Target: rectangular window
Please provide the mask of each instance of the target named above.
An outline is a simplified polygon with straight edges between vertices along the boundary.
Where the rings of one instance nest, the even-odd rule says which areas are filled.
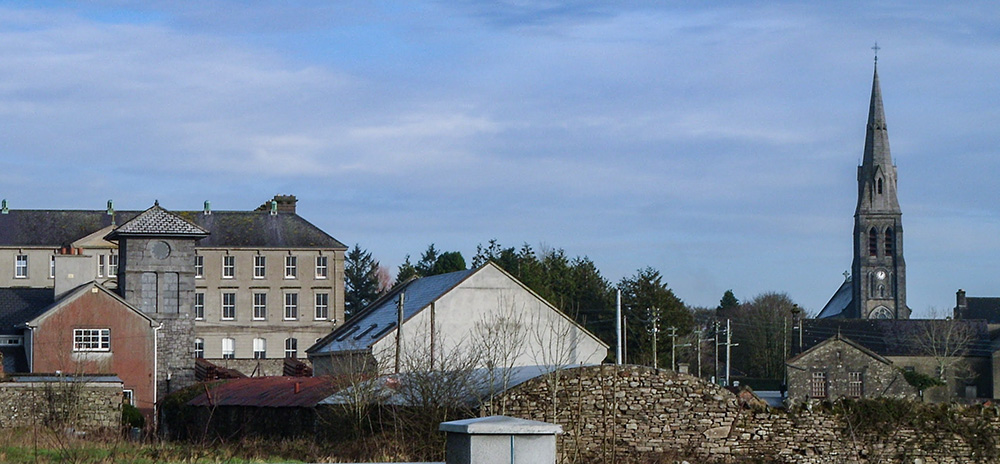
[[[329,293],[315,293],[315,320],[325,320],[329,318]]]
[[[297,338],[287,338],[285,341],[285,358],[297,358]]]
[[[284,316],[284,320],[298,320],[298,293],[285,293]]]
[[[254,257],[254,278],[257,279],[265,278],[266,274],[266,257],[264,256],[258,255]]]
[[[196,320],[203,320],[204,318],[205,301],[204,300],[204,293],[196,292],[194,295],[194,316]]]
[[[223,359],[235,359],[235,340],[231,338],[222,338],[222,355]]]
[[[811,396],[814,398],[826,398],[827,394],[826,377],[826,372],[815,372],[812,374],[811,385]]]
[[[848,375],[849,384],[848,385],[848,395],[852,397],[859,398],[863,396],[863,381],[862,372],[849,372]]]
[[[328,278],[328,256],[316,256],[315,274],[317,279],[324,279]]]
[[[104,277],[106,270],[106,256],[104,255],[98,255],[98,274],[97,272],[98,277]]]
[[[267,316],[266,306],[267,306],[267,293],[253,293],[253,320],[266,320]]]
[[[119,255],[113,254],[109,256],[109,264],[108,277],[117,277],[118,273]]]
[[[222,278],[235,278],[235,256],[227,255],[223,257]]]
[[[222,294],[222,320],[231,320],[235,319],[236,305],[236,294],[227,292]]]
[[[134,391],[130,389],[123,389],[123,404],[127,404],[133,406],[135,405],[134,398]]]
[[[253,355],[254,359],[266,359],[266,340],[262,338],[253,338]]]
[[[296,278],[297,274],[297,256],[285,256],[285,279],[292,279]]]
[[[204,278],[204,256],[197,255],[194,257],[195,261],[194,268],[195,278]]]
[[[110,351],[110,329],[74,329],[74,340],[73,351]]]
[[[194,342],[194,357],[197,359],[204,358],[204,350],[205,348],[204,343],[204,339],[200,338],[196,338]]]
[[[15,278],[28,278],[28,256],[19,254],[20,255],[16,255],[15,262]]]
[[[54,255],[50,257],[49,274],[49,278],[54,278],[55,276],[55,264],[56,258]]]

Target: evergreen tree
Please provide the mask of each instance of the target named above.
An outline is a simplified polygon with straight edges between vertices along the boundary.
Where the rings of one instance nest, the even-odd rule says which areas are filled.
[[[412,278],[420,276],[413,264],[410,261],[410,255],[406,255],[404,262],[399,267],[394,286],[404,283]]]
[[[623,278],[619,285],[622,296],[623,313],[627,320],[626,328],[629,358],[630,362],[652,365],[653,357],[657,357],[659,367],[669,367],[670,357],[670,341],[667,329],[671,327],[677,328],[677,335],[687,335],[693,326],[693,317],[684,304],[672,291],[663,280],[660,272],[650,267],[638,271],[634,276]],[[658,329],[657,352],[653,353],[652,340],[654,323]]]
[[[344,271],[345,295],[345,318],[349,318],[378,298],[379,294],[379,262],[373,259],[371,253],[360,248],[358,243],[345,256]]]
[[[716,312],[719,318],[726,318],[733,317],[740,304],[739,300],[735,296],[732,290],[730,289],[724,293],[719,305],[716,309]]]
[[[435,275],[458,271],[465,270],[466,268],[466,264],[464,259],[460,252],[456,251],[451,252],[445,252],[440,254],[435,261],[429,273],[424,275]]]
[[[431,243],[422,255],[420,261],[415,265],[415,269],[420,277],[432,275],[433,268],[438,258],[439,252],[435,247],[435,244]]]

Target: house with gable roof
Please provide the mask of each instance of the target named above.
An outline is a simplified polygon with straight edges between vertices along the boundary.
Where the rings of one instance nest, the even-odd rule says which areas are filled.
[[[571,366],[599,364],[607,357],[607,345],[494,263],[487,263],[479,268],[420,278],[398,285],[307,350],[316,375],[339,374],[350,371],[364,371],[380,374],[406,371],[413,357],[443,366],[456,357],[477,357],[480,365],[501,363],[506,368],[548,365]],[[493,342],[491,347],[483,347],[484,337]],[[502,352],[502,360],[490,359],[498,353]]]

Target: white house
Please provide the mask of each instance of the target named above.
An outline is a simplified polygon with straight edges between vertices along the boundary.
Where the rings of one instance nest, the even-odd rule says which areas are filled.
[[[504,368],[531,366],[549,366],[564,367],[602,363],[607,354],[607,345],[495,264],[489,263],[478,268],[416,279],[400,285],[353,317],[307,350],[316,375],[363,371],[384,374],[430,368],[444,370],[475,367]]]

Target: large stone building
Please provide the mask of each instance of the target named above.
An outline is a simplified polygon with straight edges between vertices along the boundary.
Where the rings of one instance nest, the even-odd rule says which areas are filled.
[[[137,308],[171,323],[193,325],[190,341],[183,347],[172,347],[172,354],[186,358],[203,357],[250,374],[280,375],[284,357],[303,357],[306,348],[344,321],[343,258],[347,247],[297,214],[295,196],[277,196],[253,211],[212,211],[207,201],[203,210],[168,213],[190,224],[190,234],[183,237],[121,229],[141,213],[137,211],[115,211],[109,201],[107,210],[14,210],[4,204],[0,213],[0,264],[9,263],[9,272],[0,272],[0,288],[46,289],[55,287],[56,257],[60,253],[80,255],[74,277],[78,285],[91,281],[119,292]],[[4,345],[17,346],[25,344],[22,336],[0,327]],[[16,319],[0,314],[0,322]],[[166,388],[166,377],[159,381]]]
[[[897,170],[892,161],[877,68],[874,73],[862,164],[858,168],[858,197],[853,235],[853,260],[851,274],[819,314],[818,318],[908,319],[911,312],[906,303],[905,262],[903,256],[903,230],[901,222],[901,211],[897,196]]]

